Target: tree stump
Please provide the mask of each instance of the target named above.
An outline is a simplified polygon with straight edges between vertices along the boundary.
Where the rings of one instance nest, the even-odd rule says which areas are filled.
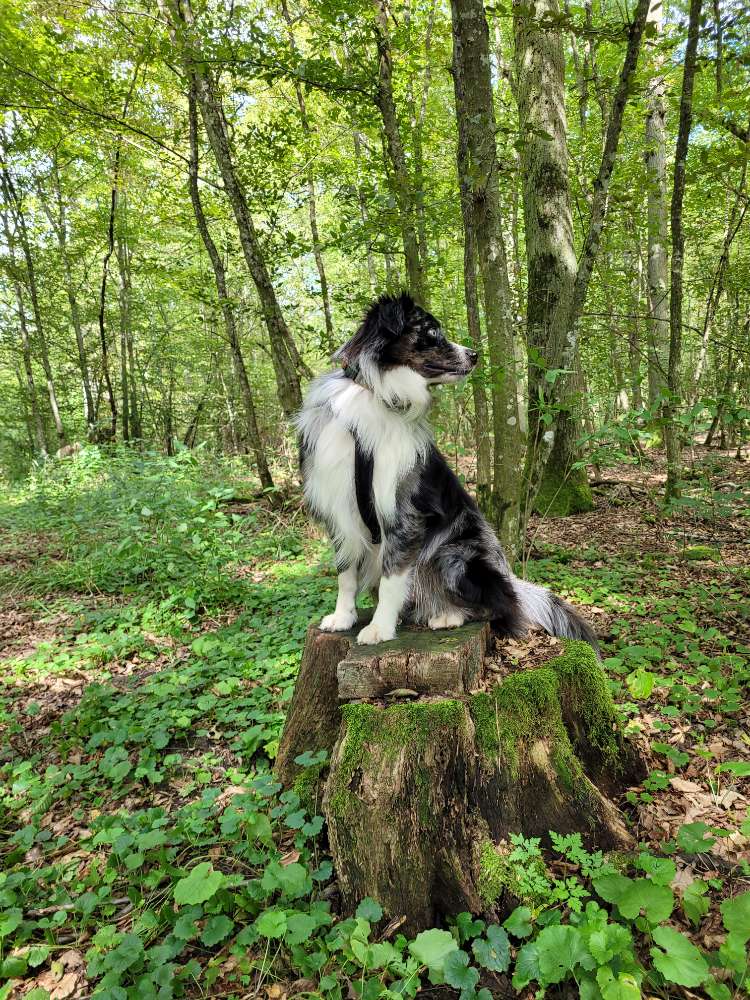
[[[466,910],[492,917],[509,906],[499,846],[513,833],[547,838],[549,832],[580,832],[589,847],[626,850],[635,845],[611,797],[646,774],[640,755],[622,734],[601,666],[588,644],[565,641],[563,654],[533,669],[519,670],[496,684],[485,675],[484,664],[490,629],[484,622],[436,632],[404,627],[392,642],[366,648],[355,645],[361,621],[353,631],[328,635],[309,627],[301,668],[278,752],[277,778],[323,811],[345,910],[352,910],[365,895],[377,899],[389,917],[405,917],[405,929],[413,934],[445,916]],[[329,766],[307,770],[294,762],[299,753],[328,750]]]

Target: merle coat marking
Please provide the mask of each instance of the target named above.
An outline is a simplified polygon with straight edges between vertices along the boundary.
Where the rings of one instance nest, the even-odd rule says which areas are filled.
[[[370,587],[378,586],[378,605],[372,620],[358,635],[358,643],[379,643],[393,638],[400,617],[435,628],[455,627],[469,620],[490,620],[499,635],[518,635],[536,623],[552,634],[595,641],[593,633],[572,607],[545,589],[514,576],[498,541],[479,510],[435,446],[426,416],[431,401],[429,385],[458,382],[476,365],[477,353],[445,339],[438,321],[406,295],[382,298],[371,306],[358,330],[337,354],[344,367],[314,380],[297,419],[305,496],[311,513],[326,526],[334,547],[339,575],[339,591],[335,610],[321,621],[322,630],[349,630],[356,621],[356,595]]]

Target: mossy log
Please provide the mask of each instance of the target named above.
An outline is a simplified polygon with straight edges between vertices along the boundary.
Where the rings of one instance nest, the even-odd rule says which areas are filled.
[[[514,833],[546,838],[549,832],[580,832],[590,847],[626,850],[634,845],[622,816],[610,797],[645,774],[641,758],[622,734],[600,664],[588,644],[568,641],[562,654],[539,667],[518,671],[492,686],[483,675],[488,625],[475,623],[456,630],[433,633],[404,628],[393,642],[374,647],[356,647],[356,631],[329,636],[311,627],[277,762],[277,776],[323,809],[344,907],[349,911],[366,895],[378,900],[389,917],[402,917],[411,933],[435,924],[440,917],[466,910],[493,916],[511,903],[496,847]],[[328,771],[311,773],[294,764],[299,753],[323,749],[331,753]]]

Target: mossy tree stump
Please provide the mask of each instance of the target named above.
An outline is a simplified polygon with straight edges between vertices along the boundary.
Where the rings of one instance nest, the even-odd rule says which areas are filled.
[[[321,803],[345,909],[353,909],[365,895],[377,899],[389,917],[403,916],[410,933],[432,925],[442,916],[466,910],[491,916],[507,905],[495,881],[495,846],[513,833],[535,836],[579,831],[591,847],[628,849],[633,841],[611,796],[644,775],[643,763],[621,732],[601,666],[588,644],[569,641],[562,655],[534,669],[520,670],[492,686],[483,675],[489,626],[475,622],[458,630],[427,632],[404,628],[393,642],[374,647],[356,647],[356,630],[330,636],[311,626],[280,748],[276,772],[282,783]],[[293,762],[301,752],[323,750],[331,754],[327,771],[311,773]]]

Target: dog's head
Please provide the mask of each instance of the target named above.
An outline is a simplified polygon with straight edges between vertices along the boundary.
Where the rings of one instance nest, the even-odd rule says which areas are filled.
[[[395,297],[383,296],[369,308],[360,327],[351,339],[337,352],[336,357],[345,367],[357,365],[371,382],[373,374],[382,377],[399,369],[407,369],[423,380],[423,385],[454,383],[469,375],[477,363],[478,356],[476,352],[446,339],[437,319],[414,302],[407,293]]]

